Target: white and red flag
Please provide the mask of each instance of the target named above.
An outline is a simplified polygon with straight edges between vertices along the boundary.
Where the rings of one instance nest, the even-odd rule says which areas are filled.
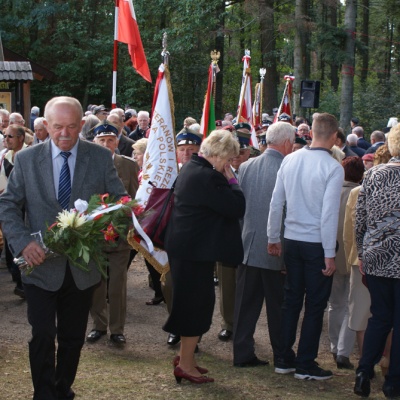
[[[177,164],[173,114],[173,101],[169,78],[169,69],[162,63],[159,68],[155,91],[154,102],[149,138],[143,162],[142,179],[135,198],[145,207],[146,203],[153,187],[170,189],[176,178],[178,173],[178,164]]]
[[[293,88],[293,82],[295,78],[294,76],[290,75],[285,75],[283,79],[287,82],[286,83],[281,103],[279,107],[278,111],[275,116],[273,122],[276,122],[281,114],[285,113],[290,116],[291,120],[290,122],[293,123],[293,119],[292,114],[291,107]]]
[[[134,68],[143,78],[149,82],[152,82],[150,73],[140,35],[132,0],[117,0],[118,4],[118,29],[117,40],[127,44],[132,63]]]
[[[209,74],[207,90],[203,107],[203,112],[201,120],[201,127],[200,132],[202,133],[204,140],[210,133],[210,132],[216,129],[215,120],[215,109],[213,95],[213,89],[215,82],[215,75],[218,71],[216,66],[212,62],[209,67]]]
[[[243,64],[242,84],[240,93],[237,116],[237,123],[241,122],[245,122],[249,123],[252,127],[251,136],[251,142],[252,146],[258,149],[259,148],[257,139],[253,124],[252,115],[251,83],[250,56],[250,50],[246,49],[244,57],[242,58]]]
[[[152,118],[149,137],[143,161],[142,179],[136,195],[136,200],[145,208],[153,187],[170,189],[175,181],[178,174],[178,167],[176,155],[176,148],[174,130],[173,108],[174,108],[173,98],[170,83],[169,71],[166,65],[161,64],[159,68],[153,100]],[[161,281],[165,280],[165,275],[169,270],[169,265],[167,253],[163,250],[156,247],[136,235],[135,237],[128,240],[131,246],[141,253],[161,275]]]

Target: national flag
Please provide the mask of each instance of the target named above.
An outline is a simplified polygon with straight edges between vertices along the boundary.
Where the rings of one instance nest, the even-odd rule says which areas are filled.
[[[215,71],[213,63],[210,64],[209,70],[208,85],[203,108],[203,112],[201,120],[201,129],[200,131],[205,139],[210,133],[212,131],[216,129],[215,118],[215,109],[213,95],[213,85],[215,81],[215,75],[216,71]]]
[[[155,105],[152,111],[152,118],[149,137],[143,163],[142,179],[135,198],[145,207],[153,186],[161,188],[170,188],[176,179],[178,172],[178,167],[177,163],[173,116],[173,100],[169,77],[169,70],[164,64],[160,64],[156,87],[157,92]]]
[[[134,69],[148,82],[152,82],[150,73],[143,47],[137,22],[132,0],[119,0],[118,21],[118,41],[128,44],[128,48]]]

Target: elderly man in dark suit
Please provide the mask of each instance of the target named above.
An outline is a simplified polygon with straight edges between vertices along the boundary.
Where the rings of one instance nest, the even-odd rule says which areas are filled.
[[[28,320],[32,327],[32,337],[29,343],[29,352],[35,400],[72,399],[76,396],[71,388],[74,381],[84,340],[93,288],[100,280],[100,274],[93,262],[89,264],[89,273],[69,265],[64,255],[47,261],[44,252],[40,245],[32,239],[31,233],[39,231],[44,232],[62,210],[72,208],[75,200],[80,199],[88,201],[93,194],[106,193],[119,197],[126,194],[123,184],[118,177],[109,151],[97,145],[79,140],[79,133],[83,124],[82,118],[83,114],[81,105],[76,99],[69,97],[55,97],[48,102],[45,109],[46,125],[52,140],[27,149],[16,156],[14,168],[9,180],[7,188],[0,198],[0,219],[14,256],[22,255],[31,267],[35,267],[32,274],[22,276],[28,307]],[[56,336],[58,342],[57,353],[55,343]],[[21,211],[24,206],[26,215]]]
[[[239,367],[252,367],[266,365],[266,361],[259,360],[255,354],[254,341],[253,337],[263,304],[265,298],[267,314],[269,334],[275,362],[279,356],[280,346],[280,316],[284,290],[283,258],[268,255],[267,250],[268,239],[266,230],[268,219],[269,204],[272,197],[278,170],[285,156],[291,152],[295,137],[295,128],[286,122],[277,122],[269,127],[266,136],[268,147],[263,154],[242,164],[239,170],[239,183],[246,198],[246,212],[243,220],[242,237],[244,252],[244,262],[238,266],[235,301],[233,350],[234,354],[234,366]]]

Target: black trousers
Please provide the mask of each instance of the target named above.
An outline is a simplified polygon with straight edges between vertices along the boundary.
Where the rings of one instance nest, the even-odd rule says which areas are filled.
[[[53,400],[64,398],[72,386],[76,375],[81,349],[84,343],[90,305],[92,297],[93,287],[80,291],[76,286],[71,273],[70,267],[67,265],[64,281],[60,289],[54,292],[48,291],[33,285],[24,285],[25,293],[28,306],[28,320],[32,328],[32,337],[29,343],[29,354],[32,378],[34,389],[34,400]],[[56,336],[58,344],[57,355],[55,344]]]

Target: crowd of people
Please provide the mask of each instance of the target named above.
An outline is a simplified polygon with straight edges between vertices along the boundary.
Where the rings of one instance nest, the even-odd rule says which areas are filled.
[[[346,135],[334,116],[326,113],[315,113],[311,122],[282,113],[275,118],[264,115],[259,126],[237,121],[228,112],[222,120],[216,121],[216,129],[203,139],[198,122],[192,117],[186,118],[176,137],[177,155],[180,171],[174,188],[175,200],[165,239],[170,268],[162,285],[159,271],[146,261],[154,297],[145,303],[151,307],[166,302],[168,315],[162,329],[168,333],[167,344],[173,347],[180,343],[179,353],[173,360],[175,380],[201,384],[214,382],[207,369],[198,365],[195,357],[201,337],[210,329],[215,305],[215,286],[218,285],[222,323],[218,338],[233,343],[233,365],[238,368],[262,367],[270,363],[256,356],[254,333],[265,301],[275,374],[292,374],[300,380],[324,380],[332,378],[333,372],[324,368],[317,361],[324,316],[326,309],[331,353],[338,368],[355,369],[351,358],[357,345],[360,360],[356,369],[354,393],[368,398],[376,365],[380,363],[385,380],[382,390],[387,398],[400,396],[400,306],[399,231],[400,126],[395,120],[387,131],[373,131],[367,141],[358,118],[352,118],[351,132]],[[0,110],[2,141],[0,179],[0,222],[4,241],[2,254],[16,286],[13,293],[27,300],[28,320],[32,328],[29,352],[35,399],[73,399],[76,395],[72,389],[84,341],[95,343],[108,333],[113,344],[123,346],[126,342],[124,331],[127,303],[127,272],[136,253],[125,240],[120,240],[117,247],[104,247],[109,264],[108,279],[102,278],[94,266],[86,273],[70,265],[66,257],[47,259],[40,245],[31,238],[31,233],[40,231],[63,209],[70,209],[76,199],[88,200],[92,194],[109,193],[117,198],[128,195],[133,199],[140,184],[151,122],[149,112],[130,108],[109,110],[103,105],[90,105],[85,113],[77,99],[56,96],[47,103],[42,118],[38,107],[32,107],[28,129],[21,114]],[[12,260],[21,254],[34,270],[30,275],[22,274]],[[302,309],[303,313],[296,352],[294,346]],[[94,325],[86,335],[89,314]],[[253,128],[259,143],[251,142]]]

